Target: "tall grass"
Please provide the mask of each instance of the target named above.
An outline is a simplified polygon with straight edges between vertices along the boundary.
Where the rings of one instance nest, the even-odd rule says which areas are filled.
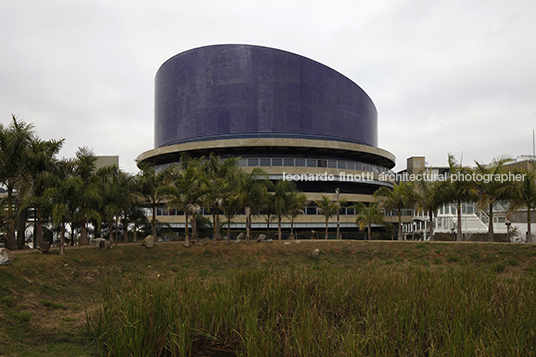
[[[523,356],[536,355],[536,283],[534,277],[523,277],[513,280],[485,269],[440,268],[432,270],[414,266],[396,270],[391,267],[372,264],[352,271],[332,267],[315,265],[304,268],[235,270],[216,280],[181,274],[172,279],[160,281],[144,279],[138,282],[107,288],[104,292],[104,303],[101,310],[88,316],[88,330],[110,356],[192,356],[206,346],[221,346],[233,351],[236,356],[491,356]]]

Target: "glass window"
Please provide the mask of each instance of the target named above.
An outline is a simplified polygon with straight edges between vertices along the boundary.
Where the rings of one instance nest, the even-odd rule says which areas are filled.
[[[327,167],[327,163],[326,160],[320,159],[318,160],[317,161],[317,166],[320,167]]]
[[[362,170],[365,171],[369,171],[369,165],[367,164],[362,164]]]
[[[355,170],[363,170],[363,166],[362,163],[358,162],[355,162],[354,166]]]
[[[317,160],[315,159],[307,159],[307,167],[317,167]]]
[[[345,161],[338,161],[338,168],[342,169],[346,169],[347,167],[347,162]]]
[[[472,204],[468,204],[467,207],[467,213],[469,214],[473,214],[474,212],[474,206]]]
[[[259,159],[257,158],[251,158],[247,159],[248,161],[248,166],[259,166]]]
[[[260,161],[260,166],[271,166],[270,163],[270,158],[261,158]]]
[[[292,159],[289,159],[285,158],[284,161],[284,166],[294,166],[294,161],[293,157]]]
[[[272,158],[272,166],[283,166],[283,159],[279,158]]]
[[[305,159],[297,159],[299,158],[295,159],[295,166],[305,166]]]
[[[240,158],[239,161],[239,166],[243,167],[247,166],[247,159],[243,158]]]
[[[308,206],[306,207],[305,208],[305,214],[308,215],[316,215],[316,207],[312,206]]]
[[[336,168],[337,166],[337,162],[334,160],[328,160],[327,163],[327,167],[330,168]]]

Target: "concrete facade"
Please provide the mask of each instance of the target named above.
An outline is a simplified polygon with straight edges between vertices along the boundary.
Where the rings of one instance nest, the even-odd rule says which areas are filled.
[[[324,195],[335,199],[335,190],[339,189],[341,197],[352,203],[373,201],[372,193],[382,186],[392,187],[393,182],[388,176],[395,165],[395,155],[377,146],[377,113],[373,102],[359,86],[343,75],[320,63],[296,54],[271,48],[245,45],[217,45],[198,48],[178,54],[164,63],[157,72],[155,80],[155,148],[139,155],[138,161],[151,163],[158,171],[166,166],[179,162],[181,153],[187,153],[193,157],[203,157],[213,153],[223,158],[240,157],[240,165],[246,171],[259,167],[268,172],[270,180],[275,181],[290,175],[327,175],[327,180],[295,180],[298,189],[304,192],[312,202]],[[303,214],[296,219],[295,227],[310,230],[325,227],[324,217],[319,214]],[[177,228],[184,228],[184,217],[162,210],[159,220]],[[347,230],[357,231],[354,214],[344,214],[340,219]],[[243,227],[244,217],[237,217],[237,228]],[[255,218],[254,223],[261,225],[263,218]],[[315,211],[310,206],[308,212]]]

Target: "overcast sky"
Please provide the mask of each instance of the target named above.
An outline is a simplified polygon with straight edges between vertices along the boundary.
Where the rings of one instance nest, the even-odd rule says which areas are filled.
[[[154,76],[160,65],[171,56],[189,49],[212,44],[239,43],[274,47],[305,56],[329,66],[353,80],[369,94],[378,109],[379,146],[397,156],[397,170],[405,168],[408,156],[424,156],[431,166],[445,165],[449,151],[466,165],[475,161],[488,162],[500,155],[532,154],[532,132],[536,125],[536,2],[532,0],[380,0],[282,1],[228,0],[123,1],[115,0],[0,0],[0,122],[8,124],[12,115],[35,125],[36,134],[43,139],[65,138],[65,144],[60,156],[73,157],[77,147],[87,146],[98,155],[119,155],[121,169],[136,173],[135,157],[153,147]]]

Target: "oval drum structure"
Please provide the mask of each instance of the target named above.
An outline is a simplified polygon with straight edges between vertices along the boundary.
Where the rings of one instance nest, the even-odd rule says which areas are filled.
[[[341,141],[377,147],[377,111],[371,99],[357,84],[338,72],[318,62],[296,54],[272,48],[248,45],[215,45],[193,49],[179,54],[166,61],[158,70],[155,80],[155,148],[195,141],[248,138],[292,138]]]

